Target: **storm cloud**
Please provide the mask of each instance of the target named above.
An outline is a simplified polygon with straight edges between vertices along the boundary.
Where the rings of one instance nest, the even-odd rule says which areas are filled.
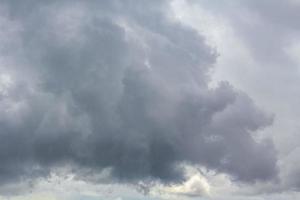
[[[79,178],[88,180],[87,173],[91,176],[109,168],[112,180],[130,182],[153,179],[166,183],[182,181],[184,177],[181,164],[199,165],[211,170],[228,174],[236,181],[249,182],[271,180],[277,178],[276,153],[271,140],[257,140],[252,133],[272,124],[272,116],[259,109],[247,94],[235,89],[227,82],[222,82],[215,88],[209,88],[210,72],[217,58],[217,52],[206,43],[205,38],[194,30],[176,21],[169,8],[168,1],[57,1],[9,1],[1,0],[1,21],[0,38],[0,81],[0,176],[1,184],[40,177],[47,177],[54,168],[67,166],[73,168]]]

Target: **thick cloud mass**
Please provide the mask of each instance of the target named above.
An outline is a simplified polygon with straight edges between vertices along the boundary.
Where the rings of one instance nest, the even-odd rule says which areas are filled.
[[[1,45],[0,68],[1,76],[0,93],[0,179],[2,183],[27,178],[46,176],[56,167],[72,166],[80,178],[81,171],[91,171],[87,174],[99,173],[104,169],[111,169],[111,175],[118,180],[130,181],[149,179],[157,179],[165,182],[182,180],[183,176],[182,171],[178,166],[183,163],[196,164],[231,175],[235,180],[242,181],[268,180],[276,177],[276,156],[272,143],[268,141],[256,141],[251,133],[270,124],[272,119],[257,108],[247,95],[234,89],[227,83],[221,83],[219,87],[212,89],[208,87],[209,71],[216,59],[216,54],[195,31],[175,21],[169,12],[167,2],[157,1],[8,1],[1,0],[1,7]]]

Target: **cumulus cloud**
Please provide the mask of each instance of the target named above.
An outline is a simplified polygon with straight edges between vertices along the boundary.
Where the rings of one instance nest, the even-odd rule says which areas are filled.
[[[277,176],[276,154],[271,141],[256,141],[251,134],[271,124],[272,118],[259,109],[245,93],[236,90],[225,81],[215,88],[209,88],[209,71],[214,64],[217,56],[215,51],[205,43],[205,39],[194,30],[176,21],[169,10],[167,1],[33,1],[21,1],[1,1],[1,26],[10,27],[0,33],[8,39],[1,41],[0,71],[1,75],[0,116],[0,174],[1,184],[39,177],[46,177],[57,167],[71,167],[79,179],[92,180],[93,175],[108,170],[112,179],[124,182],[133,182],[143,180],[158,180],[165,183],[182,181],[185,177],[179,164],[186,163],[200,165],[219,172],[228,173],[234,180],[249,182],[260,180],[271,180]]]
[[[157,193],[161,193],[167,197],[181,197],[181,198],[185,196],[190,197],[196,197],[200,196],[205,197],[209,197],[211,194],[211,187],[209,182],[208,181],[208,177],[205,176],[196,169],[189,166],[185,167],[185,171],[186,181],[180,184],[175,184],[167,186],[156,187]]]
[[[299,143],[299,117],[300,112],[298,105],[300,95],[298,87],[300,82],[299,65],[299,20],[299,1],[291,0],[286,1],[270,0],[240,0],[232,2],[215,2],[203,0],[197,1],[182,1],[178,0],[175,6],[178,17],[182,17],[182,21],[195,27],[202,32],[203,32],[215,42],[220,54],[215,75],[216,79],[221,80],[228,80],[236,86],[242,89],[249,94],[261,105],[266,109],[271,111],[276,114],[276,119],[270,129],[265,132],[268,138],[270,135],[274,139],[276,148],[279,153],[280,183],[273,186],[272,191],[291,190],[295,190],[299,191],[299,173],[300,169],[298,161]],[[267,191],[262,185],[259,191]],[[208,25],[202,24],[202,21],[208,23]]]

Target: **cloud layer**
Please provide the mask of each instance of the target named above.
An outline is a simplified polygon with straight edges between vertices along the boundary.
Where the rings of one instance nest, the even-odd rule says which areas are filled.
[[[26,0],[21,3],[17,1],[1,1],[0,25],[4,27],[0,32],[1,38],[0,77],[0,178],[2,184],[27,179],[46,176],[57,167],[71,167],[80,179],[92,180],[93,176],[107,169],[114,180],[129,182],[144,180],[159,180],[166,183],[180,181],[184,178],[180,164],[185,163],[199,165],[215,171],[229,174],[234,180],[249,182],[274,179],[277,175],[276,155],[272,142],[267,140],[256,140],[251,134],[272,123],[272,117],[259,110],[246,93],[235,90],[226,81],[215,88],[208,88],[210,79],[209,72],[216,60],[216,52],[206,44],[205,39],[194,30],[176,21],[169,9],[168,2],[162,1],[34,1]]]

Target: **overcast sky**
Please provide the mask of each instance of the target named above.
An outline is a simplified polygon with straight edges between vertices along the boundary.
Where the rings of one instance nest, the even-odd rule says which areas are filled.
[[[292,200],[300,198],[300,137],[299,133],[300,103],[300,1],[296,0],[133,0],[50,0],[0,0],[0,200],[59,200],[161,200],[165,199],[206,200]]]

